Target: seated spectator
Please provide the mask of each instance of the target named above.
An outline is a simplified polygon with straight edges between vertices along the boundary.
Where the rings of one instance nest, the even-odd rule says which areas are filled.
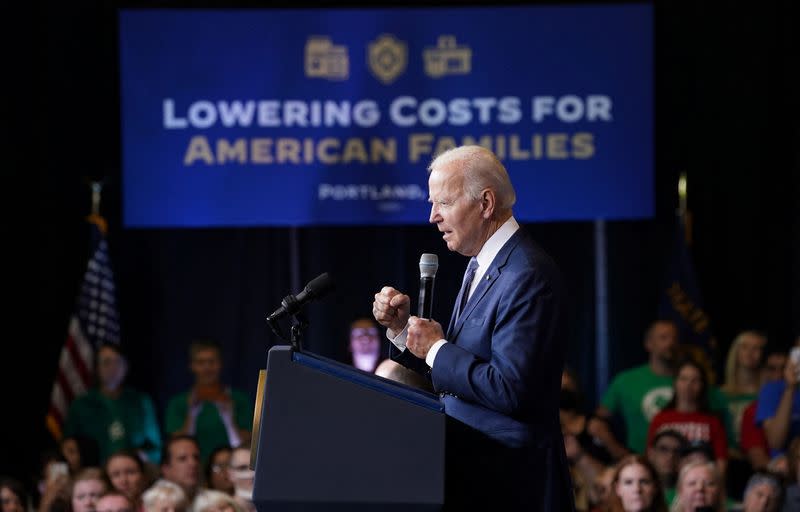
[[[164,479],[180,486],[183,491],[188,504],[193,502],[199,490],[201,482],[200,450],[197,442],[192,436],[180,435],[167,440],[161,455],[161,472],[162,478],[159,482]]]
[[[770,448],[762,426],[756,423],[756,414],[758,406],[757,398],[747,406],[743,412],[740,430],[740,449],[750,464],[753,471],[762,471],[768,469],[769,464],[780,465],[779,461],[772,461]],[[766,362],[762,370],[762,383],[782,380],[787,360],[786,351],[770,351],[766,358]]]
[[[594,482],[597,477],[605,468],[613,462],[613,458],[605,447],[605,441],[611,436],[609,427],[604,419],[599,419],[585,413],[582,407],[583,399],[577,387],[577,383],[565,372],[562,376],[562,386],[565,382],[567,387],[562,387],[560,395],[559,415],[566,454],[569,462],[571,473],[576,476],[580,482]]]
[[[610,499],[613,492],[613,482],[615,470],[614,466],[608,466],[598,473],[590,488],[589,496],[590,508],[591,512],[604,512],[608,510]]]
[[[758,399],[758,407],[756,413],[756,424],[763,427],[771,452],[772,457],[784,453],[790,440],[800,434],[800,393],[796,393],[800,377],[800,364],[790,358],[785,366],[782,380],[767,382],[760,391]],[[800,348],[800,337],[798,337],[795,346]]]
[[[167,480],[162,479],[155,482],[142,496],[144,512],[185,512],[189,509],[188,500],[182,488],[178,485]]]
[[[734,424],[735,439],[730,448],[738,450],[738,441],[740,437],[740,427],[744,409],[756,399],[762,383],[762,359],[763,351],[767,341],[765,336],[755,331],[745,331],[736,336],[732,343],[727,356],[725,371],[725,382],[721,389],[726,396]]]
[[[692,461],[683,465],[679,473],[676,496],[671,508],[671,512],[693,512],[704,506],[714,512],[721,512],[725,511],[721,479],[713,462]]]
[[[117,491],[106,491],[97,501],[95,506],[96,512],[135,512],[134,505],[126,495]]]
[[[718,417],[711,413],[708,404],[708,399],[706,375],[702,367],[690,359],[679,365],[677,376],[674,383],[674,392],[673,399],[652,420],[648,433],[648,440],[652,441],[656,434],[662,430],[676,430],[683,434],[690,443],[698,441],[711,443],[714,448],[716,462],[721,474],[723,474],[728,455],[728,451],[725,431]]]
[[[98,444],[94,439],[83,435],[70,435],[62,438],[59,444],[61,452],[64,457],[68,462],[70,475],[75,475],[81,469],[85,467],[97,467],[100,463],[100,457]]]
[[[251,450],[249,446],[240,446],[233,449],[228,470],[228,475],[234,487],[234,497],[245,512],[255,512],[255,506],[252,499],[254,485],[255,473],[250,467],[250,452]]]
[[[668,512],[662,489],[654,469],[646,459],[639,455],[630,455],[622,459],[615,467],[613,482],[613,492],[609,499],[609,512]]]
[[[379,376],[413,387],[429,392],[433,393],[434,389],[430,381],[418,373],[407,368],[392,360],[387,358],[382,361],[376,368],[374,373]]]
[[[785,367],[788,360],[788,353],[783,348],[773,348],[768,350],[762,372],[762,385],[767,382],[783,380],[783,378]]]
[[[11,478],[0,478],[0,502],[2,505],[2,512],[28,512],[30,505],[30,501],[28,493],[22,483],[15,479]]]
[[[177,394],[169,400],[166,412],[165,431],[170,435],[191,435],[196,439],[200,449],[200,460],[205,462],[213,449],[222,445],[236,446],[249,443],[251,433],[253,409],[253,401],[243,392],[223,385],[220,379],[223,364],[221,348],[214,340],[199,339],[192,342],[189,349],[189,361],[194,383],[190,390]]]
[[[70,496],[71,512],[96,512],[95,506],[99,497],[108,490],[108,486],[102,470],[96,467],[88,467],[79,471],[73,478]]]
[[[728,401],[730,414],[733,421],[734,438],[729,439],[729,460],[726,472],[727,495],[738,500],[743,500],[742,492],[753,470],[749,461],[740,445],[742,423],[744,411],[756,400],[762,381],[762,355],[768,339],[762,334],[755,331],[743,331],[735,337],[728,352],[725,370],[725,383],[721,389]]]
[[[125,449],[114,453],[107,459],[105,466],[105,470],[113,489],[117,492],[126,496],[131,503],[134,510],[139,511],[143,508],[142,503],[142,495],[149,484],[143,461],[139,458],[138,454],[132,450]]]
[[[195,502],[193,512],[244,512],[244,510],[236,500],[230,495],[221,491],[208,489],[201,492]]]
[[[800,437],[796,437],[790,444],[787,455],[788,464],[787,479],[789,484],[786,490],[785,500],[783,506],[782,512],[797,512],[800,508]]]
[[[233,485],[228,476],[228,468],[232,452],[231,446],[221,446],[212,451],[210,455],[204,471],[204,478],[205,484],[208,489],[217,490],[221,491],[231,496],[234,490]]]
[[[68,462],[60,452],[47,451],[42,455],[41,472],[37,487],[38,495],[36,507],[39,512],[61,512],[69,510],[70,492],[71,481]]]
[[[648,447],[647,458],[655,470],[663,490],[666,503],[671,503],[676,493],[676,485],[681,457],[688,446],[688,441],[678,430],[665,429],[654,435]]]
[[[74,400],[70,406],[64,428],[64,432],[66,437],[78,435],[89,437],[97,442],[101,464],[112,453],[121,449],[128,448],[137,450],[149,460],[156,461],[161,447],[161,436],[152,400],[145,394],[123,385],[128,369],[128,364],[119,345],[106,343],[97,350],[96,370],[97,386]]]
[[[777,512],[781,505],[783,491],[782,486],[780,481],[780,477],[766,472],[755,472],[749,479],[746,485],[743,495],[743,503],[741,508],[742,512]]]
[[[375,321],[370,318],[363,317],[356,320],[350,325],[350,332],[348,349],[351,355],[353,366],[364,371],[371,373],[375,371],[381,357],[380,332]]]
[[[754,471],[761,471],[766,469],[771,459],[769,446],[763,429],[756,424],[755,417],[758,403],[755,399],[744,411],[742,416],[740,447],[747,460]]]

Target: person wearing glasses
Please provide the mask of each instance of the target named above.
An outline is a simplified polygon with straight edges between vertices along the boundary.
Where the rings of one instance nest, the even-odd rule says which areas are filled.
[[[241,507],[246,512],[257,512],[252,499],[254,484],[255,474],[254,470],[250,469],[250,447],[242,445],[233,449],[231,455],[228,470],[228,476],[234,487],[234,497]]]
[[[688,441],[684,435],[673,429],[665,429],[656,434],[648,445],[647,454],[647,459],[652,465],[664,491],[664,495],[667,503],[671,503],[675,495],[678,472],[681,455],[688,446]]]
[[[231,459],[232,449],[230,446],[224,445],[213,450],[210,455],[204,470],[204,476],[205,484],[208,489],[221,491],[229,495],[233,495],[234,489],[233,484],[229,478],[228,471],[228,467]]]

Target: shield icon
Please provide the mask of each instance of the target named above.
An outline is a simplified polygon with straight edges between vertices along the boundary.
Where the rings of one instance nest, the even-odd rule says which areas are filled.
[[[374,76],[385,84],[389,84],[405,71],[407,64],[407,44],[390,34],[382,34],[374,41],[368,44],[368,62],[370,70]]]

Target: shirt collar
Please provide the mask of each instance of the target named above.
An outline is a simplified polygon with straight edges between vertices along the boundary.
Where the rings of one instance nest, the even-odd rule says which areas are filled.
[[[520,227],[518,223],[512,215],[507,221],[503,223],[494,234],[486,241],[476,257],[479,265],[479,269],[485,270],[494,259],[501,249]]]

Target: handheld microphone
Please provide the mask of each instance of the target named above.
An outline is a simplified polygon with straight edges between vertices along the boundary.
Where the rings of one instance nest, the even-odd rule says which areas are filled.
[[[421,318],[430,319],[432,308],[435,276],[438,269],[438,257],[436,254],[422,253],[419,264],[420,274],[420,282],[418,306],[418,312],[417,316]]]
[[[303,290],[295,296],[289,295],[284,298],[281,303],[281,307],[276,310],[267,317],[267,322],[271,322],[288,315],[294,315],[307,303],[322,297],[334,289],[334,284],[328,273],[323,273],[309,282]]]

